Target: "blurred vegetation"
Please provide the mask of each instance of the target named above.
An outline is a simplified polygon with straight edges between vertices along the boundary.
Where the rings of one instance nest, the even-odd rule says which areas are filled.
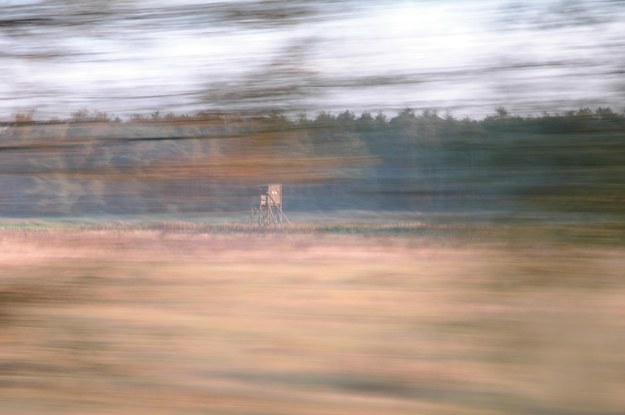
[[[356,225],[303,227],[290,234],[240,234],[244,227],[214,228],[182,223],[164,223],[148,227],[48,227],[0,229],[1,251],[0,307],[2,386],[0,398],[10,414],[185,414],[212,413],[237,414],[464,414],[621,414],[625,405],[623,394],[625,361],[622,311],[625,304],[623,247],[562,244],[549,238],[549,229],[537,227],[431,227],[420,225],[361,227]],[[480,244],[473,244],[471,234],[479,231]]]
[[[190,115],[152,113],[123,120],[101,112],[81,110],[64,119],[36,121],[31,114],[17,114],[12,122],[3,123],[0,135],[0,212],[5,215],[61,215],[68,214],[245,211],[260,185],[274,181],[286,183],[286,207],[297,211],[338,209],[488,212],[507,212],[508,218],[518,215],[565,214],[579,218],[599,214],[610,220],[622,218],[625,193],[625,116],[607,108],[523,117],[510,114],[502,107],[496,113],[481,120],[454,117],[427,110],[418,113],[408,108],[391,117],[381,113],[319,113],[313,117],[304,114],[292,119],[277,111],[264,114],[202,112]]]

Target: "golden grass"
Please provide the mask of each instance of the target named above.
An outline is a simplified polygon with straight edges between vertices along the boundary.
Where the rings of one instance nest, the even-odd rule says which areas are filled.
[[[623,249],[525,241],[515,244],[428,243],[410,236],[368,235],[332,235],[320,233],[263,234],[183,232],[128,228],[71,230],[0,230],[0,399],[3,414],[436,414],[623,413],[625,380],[624,321],[625,302]]]

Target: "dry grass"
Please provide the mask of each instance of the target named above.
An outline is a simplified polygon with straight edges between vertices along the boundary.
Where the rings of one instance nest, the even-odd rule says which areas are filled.
[[[625,411],[625,352],[621,351],[625,338],[625,290],[622,279],[625,262],[622,247],[593,247],[526,240],[515,243],[433,243],[411,236],[369,235],[204,233],[194,228],[190,232],[132,229],[44,230],[0,229],[0,404],[6,414],[394,414],[616,414]]]

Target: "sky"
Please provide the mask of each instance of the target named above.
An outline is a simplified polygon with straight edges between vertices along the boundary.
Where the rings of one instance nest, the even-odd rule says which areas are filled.
[[[480,118],[502,105],[515,113],[559,112],[582,107],[608,106],[623,112],[625,57],[625,2],[618,0],[577,1],[573,0],[440,0],[436,1],[274,0],[205,1],[181,0],[12,0],[0,2],[0,118],[6,119],[19,112],[33,112],[35,118],[63,117],[83,108],[121,116],[158,111],[180,113],[202,110],[259,109],[277,108],[291,113],[346,110],[392,112],[408,107]]]

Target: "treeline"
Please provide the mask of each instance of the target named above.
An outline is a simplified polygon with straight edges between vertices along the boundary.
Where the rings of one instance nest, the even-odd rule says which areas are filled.
[[[78,111],[66,119],[34,120],[31,114],[18,114],[13,121],[2,123],[0,137],[0,213],[7,215],[39,215],[124,213],[242,211],[248,209],[260,185],[271,182],[285,183],[285,205],[292,210],[370,209],[433,210],[445,212],[551,212],[622,215],[625,192],[625,116],[608,108],[584,109],[565,113],[523,117],[509,114],[504,108],[498,108],[494,114],[481,120],[456,118],[433,111],[404,110],[395,115],[345,112],[335,114],[324,112],[290,118],[278,112],[267,114],[198,113],[187,115],[153,113],[122,120],[100,112]]]

